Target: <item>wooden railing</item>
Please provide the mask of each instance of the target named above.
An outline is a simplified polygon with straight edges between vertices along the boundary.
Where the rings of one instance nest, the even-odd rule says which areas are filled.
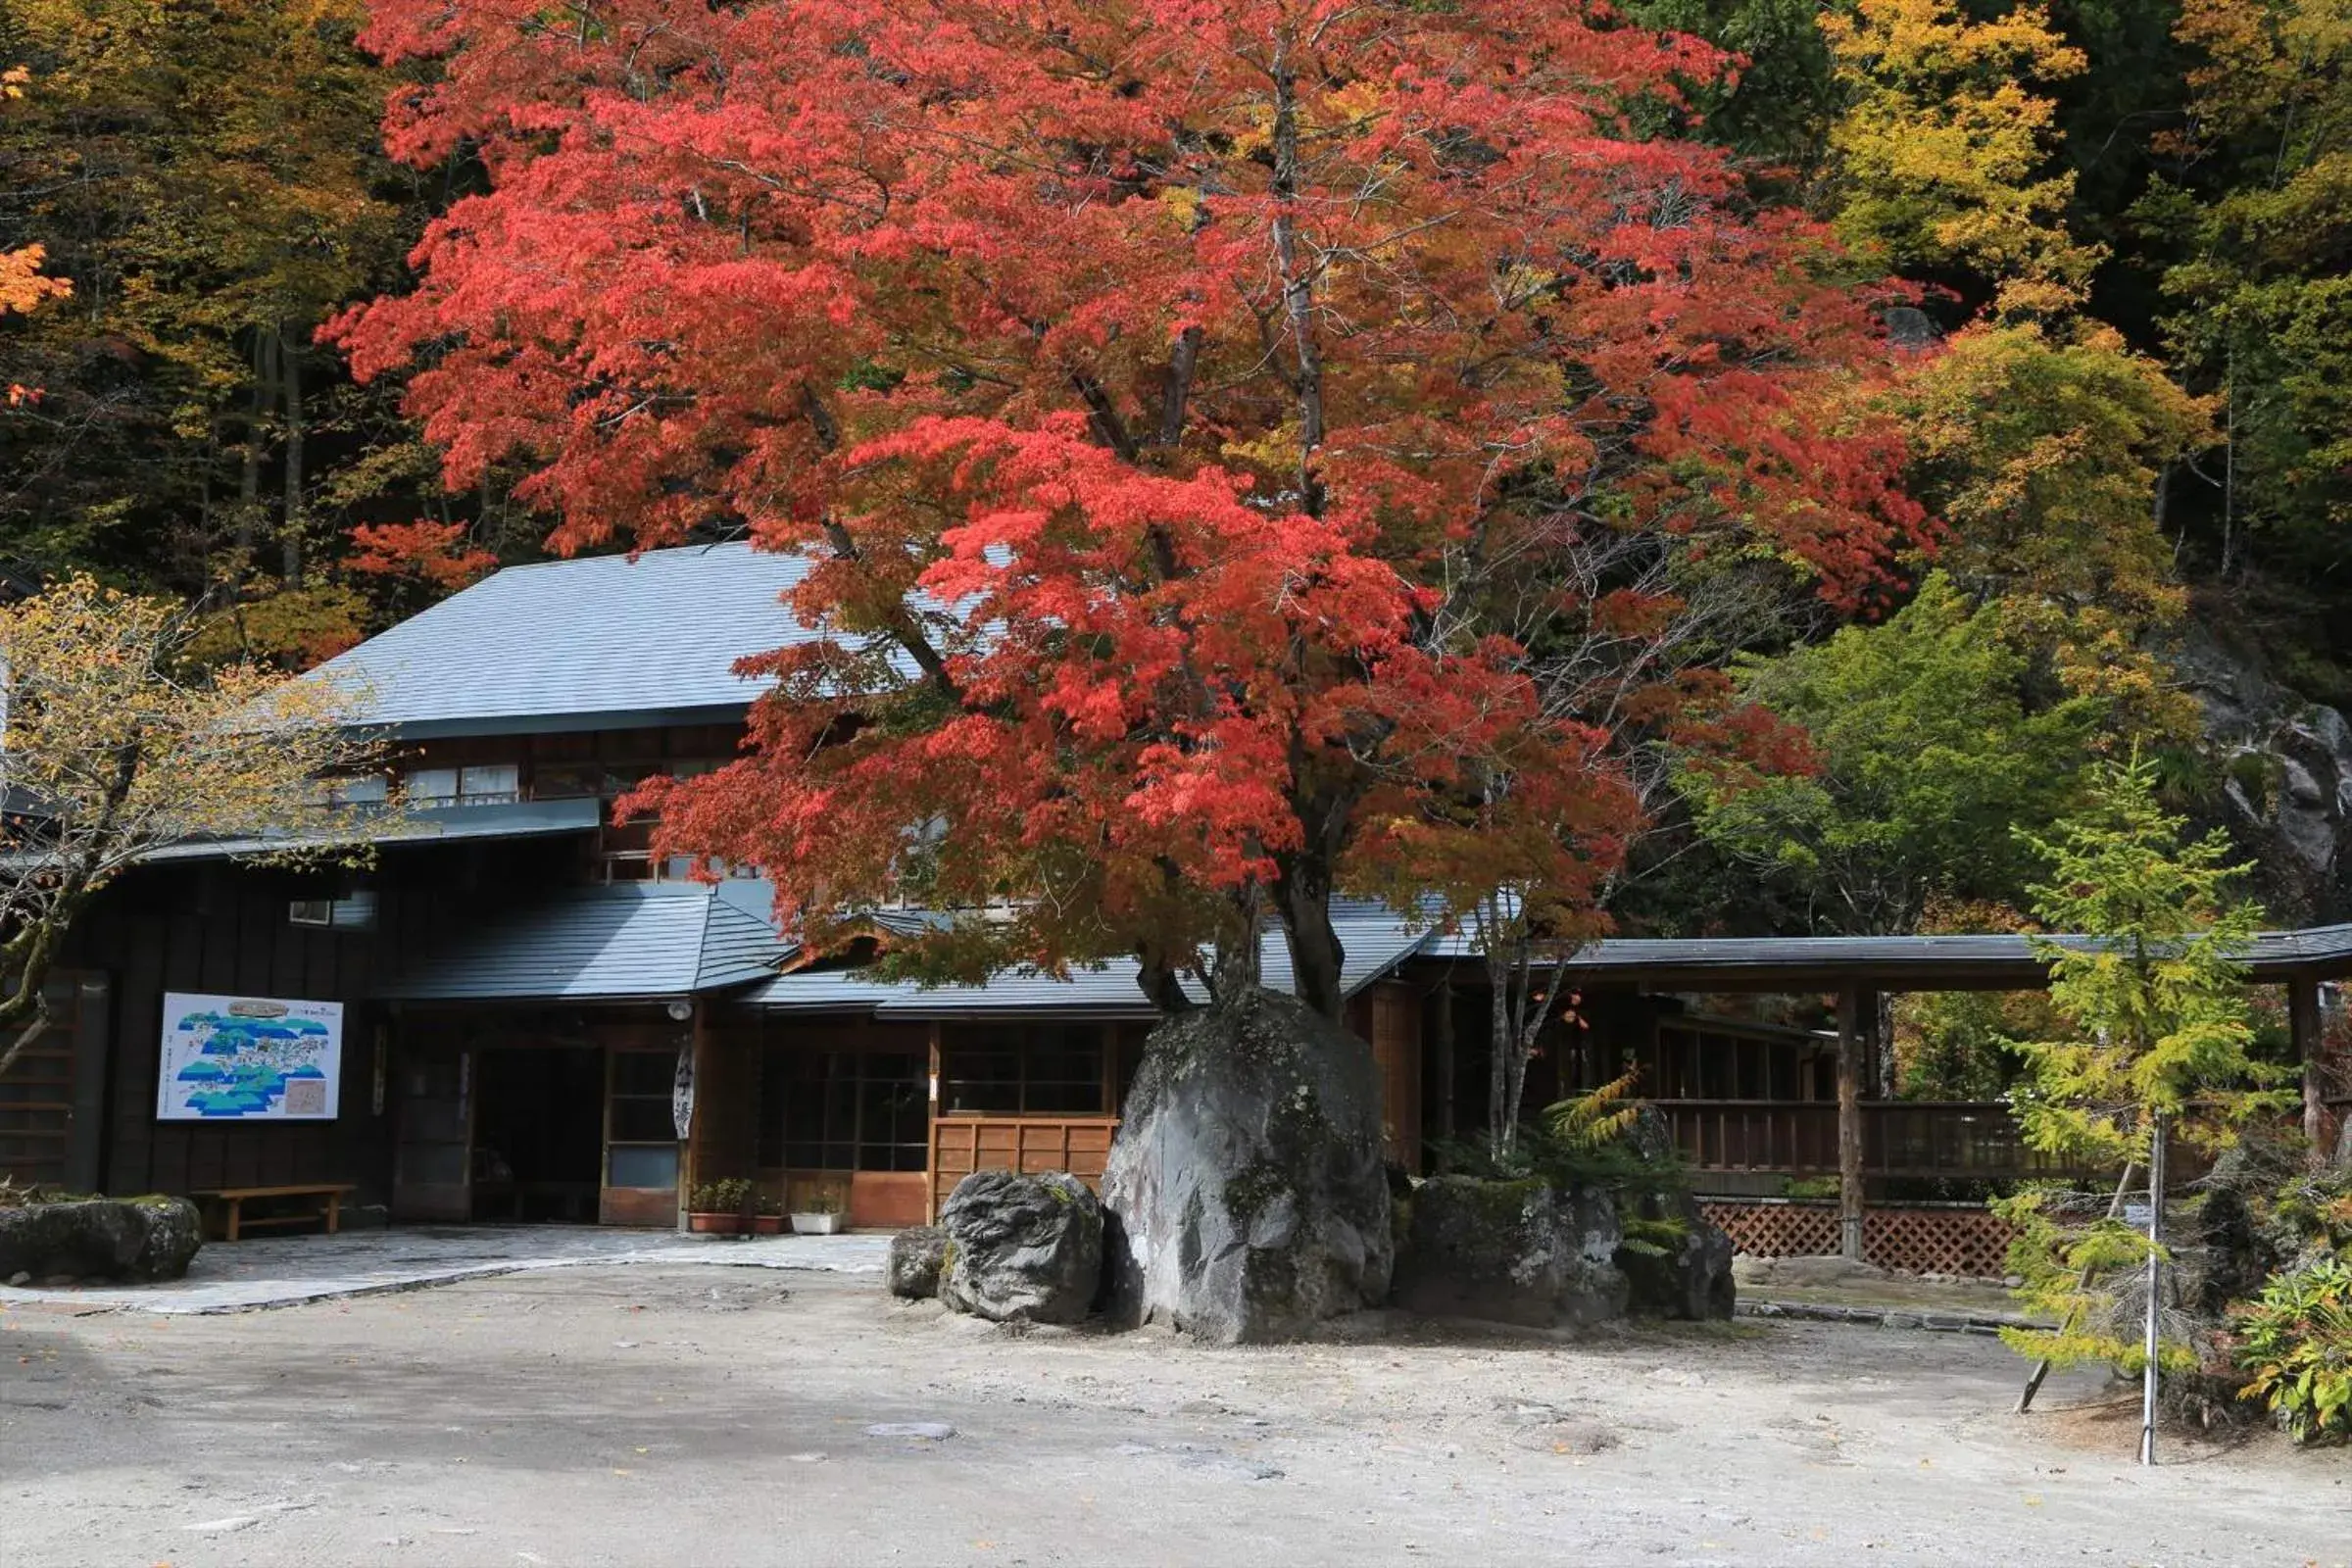
[[[932,1215],[964,1176],[982,1168],[1039,1173],[1065,1170],[1098,1190],[1118,1121],[1107,1115],[1058,1117],[956,1115],[932,1119],[930,1155]]]
[[[1865,1101],[1860,1105],[1865,1174],[1886,1177],[2019,1178],[2067,1175],[2066,1166],[2026,1146],[2006,1105],[1999,1102]],[[1812,1175],[1838,1171],[1838,1107],[1835,1102],[1659,1101],[1656,1107],[1665,1115],[1683,1158],[1696,1169]]]

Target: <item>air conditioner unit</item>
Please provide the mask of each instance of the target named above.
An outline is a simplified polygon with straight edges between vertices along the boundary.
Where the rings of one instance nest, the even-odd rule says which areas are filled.
[[[293,925],[325,928],[333,926],[335,901],[328,899],[308,899],[292,901],[289,906],[288,920]]]

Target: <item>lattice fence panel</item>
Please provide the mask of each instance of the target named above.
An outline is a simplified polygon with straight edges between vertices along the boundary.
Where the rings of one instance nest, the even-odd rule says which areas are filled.
[[[1965,1207],[1893,1207],[1865,1209],[1863,1247],[1865,1260],[1884,1268],[1997,1279],[2006,1272],[2005,1255],[2012,1234],[2011,1227],[1987,1210]],[[1729,1234],[1737,1250],[1762,1258],[1836,1254],[1839,1244],[1838,1209],[1834,1204],[1718,1200],[1701,1203],[1706,1217]]]
[[[2006,1252],[2013,1234],[2012,1227],[1987,1210],[1960,1208],[1888,1208],[1866,1211],[1864,1221],[1864,1253],[1866,1260],[1885,1268],[1996,1279],[2006,1274]]]
[[[1836,1253],[1839,1245],[1838,1212],[1834,1207],[1782,1203],[1773,1204],[1708,1201],[1701,1204],[1705,1217],[1730,1235],[1737,1250],[1760,1257],[1806,1256]]]

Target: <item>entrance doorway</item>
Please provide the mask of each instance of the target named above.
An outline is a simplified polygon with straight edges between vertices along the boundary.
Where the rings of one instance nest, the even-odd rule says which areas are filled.
[[[605,1071],[601,1049],[569,1046],[483,1050],[477,1058],[478,1098],[472,1136],[472,1216],[484,1220],[595,1222],[603,1157]]]

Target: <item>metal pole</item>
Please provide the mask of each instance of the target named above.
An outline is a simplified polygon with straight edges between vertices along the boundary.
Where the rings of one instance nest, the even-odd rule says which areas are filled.
[[[2035,1362],[2013,1412],[2020,1415],[2027,1413],[2051,1369],[2051,1362],[2046,1358]],[[2124,1212],[2130,1185],[2137,1167],[2135,1163],[2127,1162],[2105,1215],[2111,1222]],[[2095,1275],[2095,1266],[2086,1264],[2078,1276],[2077,1293],[2087,1290]],[[2061,1326],[2060,1334],[2071,1332],[2080,1318],[2082,1310],[2080,1304],[2070,1309]]]
[[[2155,1434],[2159,1387],[2160,1298],[2162,1279],[2161,1251],[2165,1184],[2166,1122],[2161,1111],[2154,1116],[2150,1155],[2147,1291],[2144,1331],[2143,1409],[2139,1458],[2143,1467],[2155,1464]]]

